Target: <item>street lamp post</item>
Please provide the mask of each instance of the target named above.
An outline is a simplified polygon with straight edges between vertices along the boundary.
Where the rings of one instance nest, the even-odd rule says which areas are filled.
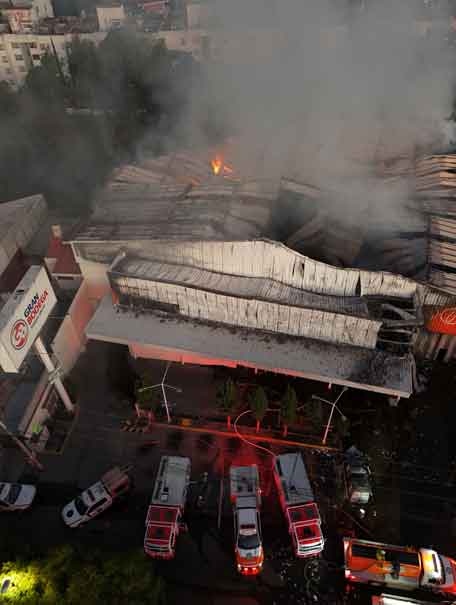
[[[168,362],[161,382],[155,385],[138,389],[139,392],[141,392],[156,388],[161,388],[165,407],[167,418],[167,422],[170,423],[171,421],[167,397],[166,396],[166,392],[165,387],[172,389],[181,394],[182,389],[173,386],[165,383],[166,378],[167,374],[172,362]]]
[[[326,403],[331,406],[331,410],[325,430],[324,435],[322,441],[322,445],[325,445],[326,443],[333,415],[335,408],[338,411],[344,421],[347,420],[345,416],[336,405],[342,396],[348,389],[348,387],[344,387],[339,395],[333,403],[327,400],[317,396],[312,396],[312,398]]]

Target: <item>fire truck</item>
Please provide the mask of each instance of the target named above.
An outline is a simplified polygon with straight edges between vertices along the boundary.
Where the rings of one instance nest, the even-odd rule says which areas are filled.
[[[315,501],[313,492],[301,454],[297,452],[276,456],[274,464],[274,478],[278,493],[281,506],[286,518],[293,545],[295,555],[302,558],[319,555],[324,547],[324,540],[321,529],[321,520],[318,507]]]
[[[255,575],[261,572],[264,556],[262,542],[260,516],[261,498],[258,469],[256,465],[248,466],[231,466],[230,471],[230,497],[233,508],[235,550],[237,569],[242,575]]]
[[[403,591],[412,591],[422,589],[438,594],[456,595],[456,562],[449,558],[445,557],[430,549],[395,546],[350,538],[344,538],[345,577],[349,582],[385,586]]]
[[[187,527],[182,521],[191,471],[191,461],[188,457],[162,456],[155,482],[152,497],[147,512],[144,545],[145,553],[154,558],[169,559],[174,558],[176,539],[180,532]]]

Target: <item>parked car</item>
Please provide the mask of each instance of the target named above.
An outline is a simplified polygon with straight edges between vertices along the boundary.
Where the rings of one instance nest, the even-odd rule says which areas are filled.
[[[72,528],[77,527],[97,516],[112,505],[115,501],[125,494],[131,489],[132,481],[127,468],[115,467],[103,475],[101,479],[83,492],[63,508],[62,513],[62,517],[65,524]]]
[[[367,458],[363,453],[354,446],[352,446],[345,452],[344,459],[344,465],[347,494],[347,498],[350,504],[357,506],[364,506],[369,503],[373,495],[371,483],[371,473]]]
[[[2,482],[0,485],[0,511],[7,511],[24,510],[30,507],[36,495],[36,487],[32,485]]]

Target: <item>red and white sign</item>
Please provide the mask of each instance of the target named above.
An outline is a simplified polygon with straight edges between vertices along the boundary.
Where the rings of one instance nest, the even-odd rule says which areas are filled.
[[[431,332],[436,332],[442,334],[456,335],[456,307],[450,307],[433,313],[427,322],[426,325],[427,330]]]
[[[14,349],[20,350],[26,345],[28,338],[29,332],[27,324],[24,320],[20,319],[15,322],[12,329],[11,334],[11,343]]]
[[[28,271],[4,307],[0,310],[0,364],[5,372],[18,372],[21,365],[32,345],[39,335],[57,300],[45,268],[33,265]]]

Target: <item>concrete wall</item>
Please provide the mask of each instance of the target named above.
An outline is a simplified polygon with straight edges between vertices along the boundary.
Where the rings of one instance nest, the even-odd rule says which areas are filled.
[[[106,294],[110,292],[110,284],[107,275],[108,266],[104,264],[86,260],[75,256],[81,270],[82,277],[88,289],[88,296],[95,306]]]
[[[90,300],[88,286],[83,282],[76,295],[51,345],[51,348],[65,375],[72,370],[80,354],[84,350],[87,340],[85,333],[85,327],[93,315],[96,307]]]

